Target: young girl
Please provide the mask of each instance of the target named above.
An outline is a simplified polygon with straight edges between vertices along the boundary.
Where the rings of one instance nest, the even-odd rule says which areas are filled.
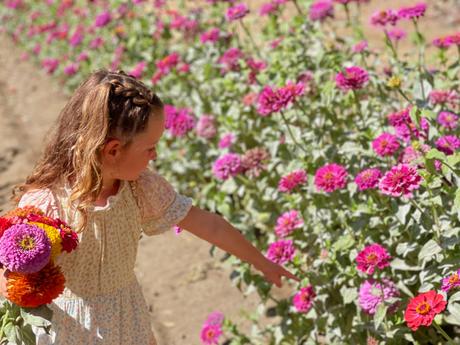
[[[78,249],[70,254],[60,256],[58,263],[62,268],[66,278],[66,290],[52,304],[53,315],[51,336],[44,334],[38,336],[38,344],[81,345],[155,345],[156,341],[151,331],[147,306],[134,273],[138,241],[142,232],[147,235],[157,235],[177,225],[184,229],[253,265],[262,272],[267,280],[281,287],[281,276],[298,280],[295,276],[278,265],[268,260],[233,227],[220,216],[192,206],[192,200],[177,193],[166,180],[148,167],[149,161],[156,159],[156,146],[163,133],[165,120],[162,101],[142,83],[120,71],[116,73],[100,70],[95,72],[79,86],[61,113],[46,146],[44,153],[25,183],[15,187],[12,199],[21,207],[27,205],[37,206],[49,216],[61,218],[79,232],[80,243]]]

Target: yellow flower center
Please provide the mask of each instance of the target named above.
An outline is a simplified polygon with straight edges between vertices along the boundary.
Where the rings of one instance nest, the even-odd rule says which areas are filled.
[[[451,275],[448,280],[450,284],[454,284],[458,282],[459,281],[459,277],[457,273],[456,273],[452,275]]]
[[[371,253],[366,257],[367,261],[371,263],[375,263],[376,262],[378,257],[377,256],[374,252],[372,253]]]
[[[416,312],[421,315],[425,315],[431,310],[431,306],[425,301],[423,302],[421,302],[416,308]]]
[[[35,242],[33,238],[29,236],[26,236],[20,240],[19,244],[22,249],[27,251],[35,248]]]

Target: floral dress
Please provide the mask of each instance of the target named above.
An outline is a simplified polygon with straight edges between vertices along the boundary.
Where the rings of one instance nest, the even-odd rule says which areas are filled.
[[[50,306],[53,312],[51,336],[39,331],[36,345],[156,345],[149,319],[148,308],[134,272],[138,243],[142,232],[147,235],[155,235],[167,231],[185,217],[192,205],[192,199],[178,194],[166,180],[154,171],[146,169],[136,181],[122,181],[117,194],[109,197],[105,206],[93,206],[88,215],[88,225],[79,236],[80,244],[74,252],[61,254],[56,263],[61,266],[66,279],[66,289]],[[59,217],[73,227],[78,223],[78,212],[67,204],[70,189],[66,185],[52,190],[44,189],[29,191],[21,199],[19,206],[31,205],[39,207],[50,217]]]

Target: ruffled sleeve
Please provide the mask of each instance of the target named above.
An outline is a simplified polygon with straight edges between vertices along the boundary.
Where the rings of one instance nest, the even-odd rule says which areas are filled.
[[[50,189],[37,189],[26,192],[21,198],[18,204],[18,207],[30,206],[34,206],[40,209],[44,212],[46,216],[54,218],[60,218],[60,211],[56,201],[55,197]]]
[[[176,192],[169,182],[157,173],[151,170],[145,170],[136,181],[131,182],[133,193],[140,211],[140,220],[143,232],[147,235],[156,235],[165,232],[181,221],[187,214],[192,206],[192,199]]]

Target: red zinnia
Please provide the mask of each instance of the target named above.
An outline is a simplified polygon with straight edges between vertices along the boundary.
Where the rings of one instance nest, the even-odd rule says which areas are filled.
[[[434,317],[445,309],[447,303],[444,299],[443,295],[439,294],[434,290],[429,291],[421,294],[411,299],[406,309],[404,317],[407,324],[413,331],[417,330],[419,326],[430,326],[433,321]]]
[[[12,224],[10,220],[6,218],[2,217],[0,217],[0,239],[5,231],[5,230],[9,228]]]

